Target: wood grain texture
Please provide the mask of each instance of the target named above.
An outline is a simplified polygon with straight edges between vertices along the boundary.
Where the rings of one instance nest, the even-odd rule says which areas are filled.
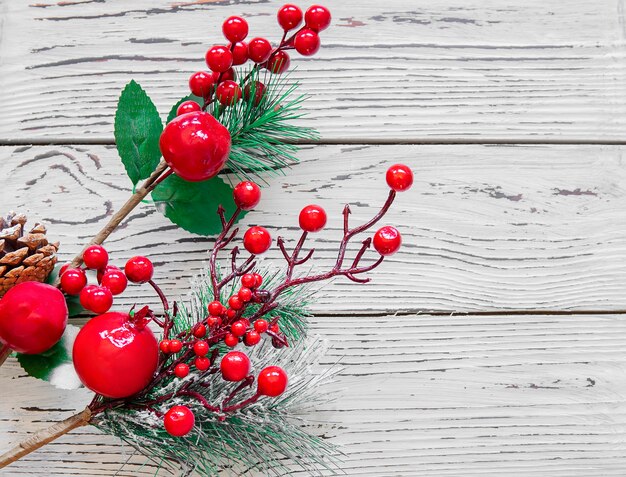
[[[318,128],[325,140],[451,141],[517,141],[623,141],[626,122],[626,64],[624,60],[625,25],[623,0],[583,1],[448,0],[441,2],[394,0],[379,2],[348,1],[326,2],[334,13],[334,26],[323,34],[323,48],[316,58],[297,58],[294,77],[303,81],[302,91],[312,95],[304,107],[311,115],[301,123]],[[250,22],[253,35],[279,36],[274,14],[280,3],[257,0],[232,2],[210,1],[136,0],[130,2],[100,1],[56,1],[20,2],[5,0],[0,3],[0,103],[4,108],[0,120],[0,141],[111,141],[114,108],[121,88],[133,77],[151,93],[164,117],[174,102],[187,92],[186,81],[191,72],[204,68],[204,52],[214,42],[221,42],[220,23],[229,14],[243,14]]]
[[[419,311],[577,310],[596,309],[616,310],[626,308],[626,238],[623,233],[626,227],[626,171],[623,166],[624,148],[615,146],[497,146],[328,146],[307,148],[301,152],[302,163],[270,180],[258,210],[243,219],[242,225],[266,225],[274,236],[284,235],[291,247],[298,234],[297,213],[307,203],[320,203],[329,213],[328,229],[312,237],[316,250],[314,263],[321,271],[334,265],[337,241],[341,235],[341,210],[344,202],[352,204],[352,224],[362,223],[374,214],[388,193],[383,173],[392,162],[406,162],[415,169],[415,188],[399,196],[385,223],[397,224],[404,238],[403,249],[380,266],[369,285],[356,286],[344,279],[327,286],[313,305],[315,313],[412,313]],[[61,241],[61,261],[72,258],[125,200],[131,187],[113,147],[37,147],[0,147],[0,187],[2,208],[21,210],[50,224],[50,234]],[[157,263],[157,278],[171,297],[184,295],[191,278],[203,269],[211,241],[179,230],[147,203],[139,207],[109,240],[107,245],[117,266],[138,253],[150,256]],[[117,303],[121,306],[156,301],[149,286],[131,286]],[[282,264],[279,251],[272,249],[267,258]]]
[[[537,476],[578,477],[623,475],[626,449],[626,356],[622,350],[626,334],[626,321],[622,315],[522,316],[415,316],[317,316],[313,321],[313,331],[327,338],[331,347],[323,362],[343,366],[337,382],[321,392],[339,391],[336,402],[307,415],[313,431],[341,445],[345,455],[342,475],[378,477],[405,476]],[[72,475],[144,477],[154,475],[154,469],[116,441],[88,427],[68,435],[1,472],[2,477],[68,476]],[[89,402],[87,391],[69,392],[51,389],[47,384],[25,376],[12,357],[0,372],[0,450],[55,419],[63,419]]]

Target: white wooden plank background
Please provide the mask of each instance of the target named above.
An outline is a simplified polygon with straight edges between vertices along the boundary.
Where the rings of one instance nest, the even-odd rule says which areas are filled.
[[[626,467],[626,365],[625,360],[626,206],[623,135],[625,120],[624,5],[622,0],[580,1],[362,1],[325,2],[333,11],[336,25],[323,35],[324,48],[316,58],[296,61],[311,117],[302,123],[317,127],[327,145],[306,146],[299,166],[271,180],[260,209],[244,222],[267,224],[274,234],[292,235],[299,207],[315,200],[332,212],[328,230],[318,236],[318,266],[332,263],[331,240],[338,235],[340,203],[352,202],[355,222],[367,218],[386,195],[382,173],[391,162],[408,162],[416,172],[416,186],[400,197],[388,221],[401,225],[406,247],[380,268],[373,283],[360,288],[339,281],[325,288],[314,308],[313,332],[327,338],[333,347],[324,360],[344,367],[334,388],[342,391],[337,402],[310,415],[312,430],[343,446],[345,474],[363,476],[622,476]],[[0,204],[2,209],[18,208],[47,220],[70,258],[124,200],[130,188],[112,145],[112,115],[119,90],[132,77],[142,82],[164,112],[184,93],[187,74],[202,67],[203,50],[215,40],[223,17],[244,13],[257,32],[271,31],[278,2],[246,1],[18,1],[0,0]],[[118,262],[138,253],[149,253],[158,262],[158,277],[171,295],[183,295],[189,278],[202,268],[207,242],[176,229],[148,205],[140,207],[107,245]],[[93,475],[150,476],[155,471],[126,447],[92,429],[82,429],[0,472],[1,477]],[[0,370],[0,451],[42,426],[84,407],[90,394],[59,391],[27,376],[12,358]],[[153,301],[147,288],[133,287],[118,305]]]

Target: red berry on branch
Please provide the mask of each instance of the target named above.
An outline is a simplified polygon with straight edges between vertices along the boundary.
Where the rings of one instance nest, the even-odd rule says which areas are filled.
[[[220,45],[215,45],[208,50],[205,56],[206,62],[210,69],[215,72],[224,72],[231,68],[233,61],[233,56],[230,50],[226,46]]]
[[[207,319],[207,323],[210,328],[221,325],[222,321],[220,317],[211,316]]]
[[[276,323],[270,325],[269,330],[270,331],[275,334],[278,334],[280,330],[279,327],[280,326]]]
[[[407,190],[413,185],[413,172],[408,166],[401,164],[395,164],[388,169],[386,175],[386,181],[390,188],[398,192]]]
[[[228,305],[234,310],[239,310],[243,307],[243,303],[240,298],[236,295],[234,295],[229,298]]]
[[[37,282],[22,282],[10,288],[0,301],[0,342],[16,352],[30,354],[38,354],[47,350],[59,341],[66,327],[68,316],[68,310],[65,299],[61,291],[50,285]]]
[[[250,301],[252,297],[252,291],[248,288],[244,287],[239,290],[238,295],[239,299],[244,303],[246,303]]]
[[[238,320],[231,325],[231,331],[234,336],[239,337],[243,336],[246,332],[247,328],[247,326],[245,322],[241,320]]]
[[[234,200],[236,205],[243,210],[251,210],[259,203],[261,196],[261,192],[259,186],[253,182],[249,181],[243,181],[236,185],[233,191]]]
[[[247,21],[240,17],[236,16],[231,16],[224,21],[222,28],[223,33],[226,39],[232,42],[236,42],[241,41],[247,37],[249,28]]]
[[[301,9],[295,5],[291,4],[286,4],[279,9],[277,15],[277,19],[280,26],[286,31],[292,30],[296,27],[302,22],[303,14]]]
[[[313,5],[306,11],[305,16],[305,20],[306,26],[318,32],[328,28],[331,22],[331,15],[329,10],[325,7],[318,5]]]
[[[87,278],[85,273],[82,269],[76,268],[66,270],[61,276],[60,284],[64,292],[70,295],[78,295],[81,291],[87,284]]]
[[[168,410],[164,417],[164,427],[169,434],[175,437],[182,437],[188,434],[193,428],[195,424],[195,417],[192,411],[187,406],[177,405]]]
[[[268,60],[272,51],[272,47],[270,43],[267,39],[263,38],[255,38],[250,40],[248,44],[248,55],[249,59],[256,63],[263,63]]]
[[[254,98],[253,102],[254,106],[258,106],[262,100],[265,94],[266,88],[264,84],[259,81],[254,81],[247,84],[244,89],[244,97],[246,100],[250,100],[252,94],[254,94]]]
[[[208,304],[208,311],[210,315],[215,316],[219,316],[222,314],[224,306],[218,301],[214,301]]]
[[[200,323],[194,327],[193,335],[197,338],[202,338],[206,336],[206,331],[207,333],[206,327],[204,324]]]
[[[220,103],[225,106],[230,106],[235,104],[241,99],[242,93],[240,86],[234,81],[226,80],[219,84],[216,91],[216,95]]]
[[[126,289],[128,281],[126,275],[121,270],[117,269],[113,269],[106,272],[102,277],[101,284],[105,287],[109,289],[113,295],[119,295]]]
[[[216,73],[218,72],[213,73],[213,77],[214,81],[216,84],[220,83],[224,81],[233,81],[237,78],[236,77],[235,69],[231,68],[226,71],[222,73]]]
[[[243,286],[250,289],[255,288],[255,281],[256,283],[255,276],[252,274],[246,274],[242,276],[241,280],[242,286]]]
[[[175,366],[174,373],[178,378],[182,378],[186,377],[189,373],[189,366],[184,363],[180,363]]]
[[[232,382],[237,382],[243,380],[249,375],[250,369],[250,361],[248,357],[245,353],[238,351],[229,351],[222,359],[220,365],[220,370],[224,380]]]
[[[104,269],[100,269],[96,271],[97,279],[98,283],[101,284],[102,282],[103,276],[110,271],[120,271],[119,267],[112,265],[107,265]]]
[[[229,320],[233,319],[236,316],[237,312],[237,311],[233,309],[227,309],[226,312],[226,316]]]
[[[107,252],[103,246],[99,245],[91,245],[84,250],[82,257],[86,267],[90,269],[100,270],[105,268],[108,262],[109,257]]]
[[[60,277],[65,273],[63,272],[67,271],[71,264],[69,262],[62,265],[59,270],[58,276]]]
[[[128,260],[125,266],[125,274],[130,281],[136,283],[145,283],[151,280],[153,275],[154,269],[152,262],[148,258],[141,256],[135,256]]]
[[[166,340],[162,340],[159,344],[159,349],[164,353],[170,353],[170,340],[164,339]]]
[[[252,275],[254,275],[255,281],[254,287],[257,288],[261,286],[263,282],[263,278],[260,274],[256,273]]]
[[[182,349],[182,343],[180,340],[176,339],[172,339],[171,341],[170,339],[169,349],[170,353],[177,353],[181,351]]]
[[[185,101],[180,104],[177,109],[177,116],[191,112],[199,111],[201,110],[201,106],[197,103],[194,101],[188,100],[190,101]]]
[[[206,371],[210,366],[210,361],[208,358],[204,357],[197,357],[194,362],[195,367],[200,371]]]
[[[244,342],[246,346],[253,346],[259,343],[261,339],[261,337],[259,333],[255,330],[251,330],[246,333],[244,337]]]
[[[286,390],[288,382],[288,378],[287,375],[283,369],[277,366],[272,366],[265,368],[259,373],[257,385],[258,393],[265,396],[274,397],[281,395]]]
[[[320,47],[320,39],[318,34],[314,30],[310,29],[303,29],[298,32],[294,40],[294,46],[296,50],[299,53],[304,56],[311,56],[318,52]]]
[[[122,398],[130,396],[144,389],[150,382],[157,368],[159,356],[159,346],[153,333],[148,327],[134,323],[127,313],[110,312],[91,319],[79,332],[74,343],[72,355],[75,369],[80,379],[86,387],[97,393],[110,398]]]
[[[110,309],[113,301],[113,297],[109,289],[95,285],[88,285],[81,290],[79,297],[80,304],[86,309],[99,314],[104,313]]]
[[[239,339],[235,335],[231,333],[227,333],[225,337],[224,338],[224,343],[231,348],[234,347],[239,343]]]
[[[254,329],[259,333],[263,333],[267,331],[269,326],[267,321],[263,319],[257,319],[254,323]]]
[[[392,226],[384,226],[375,233],[373,240],[373,244],[378,253],[384,256],[388,256],[393,254],[399,250],[402,242],[401,236],[398,230]]]
[[[256,255],[266,252],[270,248],[272,241],[271,236],[266,228],[259,226],[253,226],[246,231],[243,238],[244,246],[249,253]]]
[[[200,71],[191,75],[189,79],[189,87],[191,92],[196,96],[203,98],[209,97],[212,93],[215,82],[215,80],[212,74],[204,71]]]
[[[204,356],[208,353],[209,349],[209,344],[205,341],[198,341],[194,344],[193,348],[194,352],[197,356]]]
[[[230,45],[233,56],[233,66],[241,65],[246,63],[248,59],[248,46],[245,42],[239,41],[234,44],[234,47]]]
[[[290,58],[288,54],[284,51],[278,51],[269,61],[267,67],[268,70],[275,74],[281,74],[285,72],[289,68],[290,64]]]
[[[299,224],[301,229],[307,232],[316,232],[322,230],[326,224],[327,220],[327,216],[325,210],[321,207],[317,205],[308,205],[302,209],[299,215]]]
[[[206,180],[218,174],[226,163],[230,152],[231,138],[229,131],[210,114],[203,112],[195,112],[176,117],[168,123],[161,135],[159,145],[164,158],[167,163],[178,176],[185,180],[193,182]]]

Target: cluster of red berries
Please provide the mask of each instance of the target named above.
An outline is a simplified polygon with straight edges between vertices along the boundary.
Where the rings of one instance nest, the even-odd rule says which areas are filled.
[[[70,264],[65,264],[60,270],[60,282],[61,288],[67,295],[79,295],[80,304],[86,309],[98,314],[106,313],[112,306],[114,296],[123,293],[129,281],[136,283],[146,283],[152,279],[154,269],[150,260],[141,256],[135,256],[128,260],[123,270],[115,266],[109,264],[109,254],[102,245],[91,245],[85,249],[82,256],[85,267],[70,268]],[[86,270],[95,270],[98,285],[93,284],[89,285]]]

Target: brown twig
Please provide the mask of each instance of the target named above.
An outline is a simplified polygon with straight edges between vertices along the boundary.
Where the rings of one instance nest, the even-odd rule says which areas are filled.
[[[0,367],[4,363],[12,351],[8,346],[4,345],[0,345]]]

